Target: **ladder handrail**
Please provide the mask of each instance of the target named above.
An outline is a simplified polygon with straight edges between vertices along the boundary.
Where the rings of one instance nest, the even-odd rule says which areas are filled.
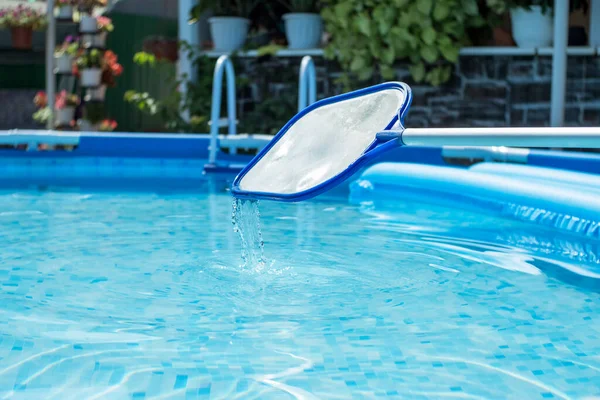
[[[314,62],[311,56],[304,56],[301,62],[299,77],[298,112],[310,105],[316,102],[316,72]]]
[[[228,135],[237,135],[236,118],[236,103],[235,80],[235,75],[233,65],[228,55],[223,55],[218,58],[215,66],[213,78],[211,114],[210,144],[209,151],[209,163],[212,164],[216,163],[219,128],[219,124],[221,104],[221,98],[223,79],[223,73],[226,72],[227,86],[227,105]]]

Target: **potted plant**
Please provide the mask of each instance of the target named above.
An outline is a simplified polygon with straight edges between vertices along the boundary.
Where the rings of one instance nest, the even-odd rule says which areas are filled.
[[[55,59],[55,73],[71,73],[73,69],[73,62],[79,48],[79,46],[76,39],[71,36],[68,36],[60,47],[57,48],[54,55]]]
[[[85,14],[81,16],[79,29],[81,33],[90,33],[95,34],[98,30],[98,25],[97,19],[93,14],[94,8],[99,7],[106,7],[107,3],[107,0],[78,0],[79,9]]]
[[[75,113],[75,109],[79,103],[79,98],[77,95],[68,93],[65,89],[57,95],[55,103],[56,117],[56,124],[59,126],[66,125],[70,125]]]
[[[513,0],[509,2],[512,26],[512,36],[518,46],[526,48],[535,48],[552,46],[553,40],[553,10],[554,0]],[[588,0],[572,0],[570,3],[570,11],[588,7]]]
[[[38,109],[33,115],[33,119],[37,122],[41,124],[45,124],[48,120],[50,118],[51,112],[50,108],[48,107],[47,96],[44,91],[39,91],[34,98],[34,103]]]
[[[201,0],[199,4],[192,8],[191,13],[191,23],[197,21],[201,14],[208,10],[212,10],[215,15],[208,20],[210,26],[210,30],[214,45],[214,51],[229,52],[235,51],[244,45],[247,37],[250,24],[248,17],[254,8],[259,4],[259,0]]]
[[[291,0],[286,4],[291,12],[283,15],[283,19],[285,22],[285,31],[289,49],[306,49],[320,47],[323,25],[322,19],[318,11],[317,0]]]
[[[116,86],[116,78],[122,74],[123,70],[122,65],[118,63],[118,58],[115,53],[109,50],[104,53],[103,69],[102,69],[100,86],[96,88],[91,88],[87,90],[86,101],[104,101],[107,87],[112,87]]]
[[[85,34],[83,40],[84,44],[88,47],[104,48],[106,45],[106,40],[108,33],[114,31],[114,26],[111,19],[107,17],[101,16],[95,19],[96,23],[95,29],[95,33],[91,33]]]
[[[64,20],[72,21],[73,17],[73,10],[74,0],[57,0],[55,4],[58,9],[57,19]]]
[[[98,126],[98,130],[102,132],[110,132],[114,131],[117,127],[118,126],[115,120],[107,119],[105,119],[100,122]]]
[[[20,4],[15,7],[0,9],[0,25],[11,30],[12,48],[23,50],[28,50],[32,48],[33,30],[41,30],[45,28],[47,24],[46,15],[38,9]]]
[[[80,75],[81,85],[83,87],[98,87],[100,84],[103,65],[103,57],[100,51],[96,49],[85,51],[77,58],[76,63],[75,74]]]

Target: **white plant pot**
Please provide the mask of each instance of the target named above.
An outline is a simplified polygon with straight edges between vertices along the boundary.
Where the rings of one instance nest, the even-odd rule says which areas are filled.
[[[213,17],[209,19],[210,29],[215,51],[226,52],[231,52],[237,50],[244,45],[247,37],[250,22],[248,19],[237,17]]]
[[[91,68],[89,69],[82,69],[81,72],[80,82],[82,87],[96,87],[100,85],[101,80],[101,76],[102,70],[99,68]]]
[[[73,6],[67,5],[68,6],[63,6],[59,7],[58,12],[57,19],[68,20],[72,20],[73,16]]]
[[[93,47],[101,48],[105,48],[106,44],[107,32],[100,32],[92,37],[91,43]]]
[[[87,90],[87,94],[89,98],[88,101],[103,101],[105,100],[106,90],[106,85],[102,85],[97,88],[89,89]]]
[[[56,110],[56,124],[60,126],[61,125],[69,125],[73,119],[74,118],[75,108],[71,106],[69,106],[64,108]]]
[[[549,11],[543,15],[541,6],[531,6],[531,10],[527,10],[522,8],[516,8],[511,10],[512,31],[513,38],[518,46],[522,48],[533,48],[548,47],[552,46],[553,40],[553,18]]]
[[[55,62],[56,72],[59,73],[68,73],[72,72],[73,68],[73,56],[72,56],[68,54],[63,54],[59,56],[55,56]]]
[[[94,33],[98,31],[97,21],[95,17],[91,16],[82,16],[79,29],[81,33]]]
[[[322,35],[323,25],[321,16],[319,14],[303,13],[291,13],[283,15],[285,23],[285,28],[288,44],[290,49],[303,49],[316,48],[320,47]]]

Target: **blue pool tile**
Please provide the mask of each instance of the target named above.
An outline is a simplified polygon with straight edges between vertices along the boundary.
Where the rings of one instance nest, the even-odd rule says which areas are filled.
[[[211,391],[211,386],[209,383],[208,386],[203,387],[198,389],[197,393],[200,395],[209,395]]]
[[[175,383],[173,388],[176,389],[181,389],[186,387],[187,386],[188,376],[186,375],[177,375]]]

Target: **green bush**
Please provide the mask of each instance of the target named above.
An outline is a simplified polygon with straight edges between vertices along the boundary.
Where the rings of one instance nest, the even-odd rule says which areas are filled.
[[[384,2],[373,0],[324,0],[325,6],[321,12],[327,32],[331,33],[332,39],[325,50],[326,57],[337,60],[346,73],[343,78],[349,84],[350,74],[360,81],[370,80],[376,73],[385,79],[395,79],[393,64],[399,60],[408,60],[410,64],[410,72],[415,82],[425,82],[438,86],[450,78],[453,64],[457,63],[460,49],[471,44],[466,30],[485,26],[487,21],[481,17],[480,4],[477,0],[392,0]]]

